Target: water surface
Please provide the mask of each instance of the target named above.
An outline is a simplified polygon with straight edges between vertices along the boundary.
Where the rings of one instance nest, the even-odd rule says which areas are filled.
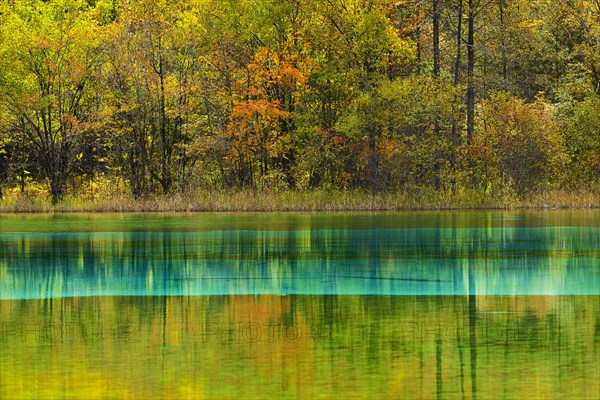
[[[0,216],[0,398],[394,398],[598,398],[600,372],[600,211],[558,211],[554,212],[446,212],[354,214],[227,214]]]

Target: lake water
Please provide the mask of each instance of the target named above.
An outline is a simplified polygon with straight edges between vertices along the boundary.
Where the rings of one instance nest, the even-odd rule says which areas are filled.
[[[498,212],[457,212],[298,214],[288,213],[232,214],[106,215],[0,215],[0,399],[33,398],[220,398],[470,398],[600,398],[600,211]]]

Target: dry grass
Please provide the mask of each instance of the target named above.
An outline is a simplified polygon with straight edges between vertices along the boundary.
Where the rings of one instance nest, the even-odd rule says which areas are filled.
[[[202,190],[193,192],[136,199],[126,195],[116,195],[103,198],[68,197],[58,204],[53,206],[48,198],[41,196],[33,196],[14,194],[0,201],[0,212],[30,213],[37,212],[159,212],[182,211],[192,212],[213,211],[371,211],[416,210],[485,209],[550,209],[573,208],[600,208],[600,192],[582,190],[577,192],[556,191],[540,193],[523,199],[513,195],[487,195],[471,191],[464,191],[456,193],[440,192],[431,190],[418,193],[381,193],[373,197],[368,192],[356,191],[330,191],[324,190],[269,192],[248,190],[228,191],[219,190],[213,191]]]

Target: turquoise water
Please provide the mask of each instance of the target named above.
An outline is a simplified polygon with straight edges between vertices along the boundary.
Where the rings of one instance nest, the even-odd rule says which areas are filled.
[[[446,217],[424,212],[420,221],[411,214],[337,215],[295,215],[277,214],[148,216],[142,217],[55,217],[51,218],[11,217],[3,221],[0,237],[0,299],[27,299],[61,297],[132,295],[139,296],[174,295],[269,294],[452,295],[549,295],[600,294],[600,228],[588,220],[584,225],[572,226],[578,220],[551,213],[534,215],[529,220],[526,213],[459,213]]]

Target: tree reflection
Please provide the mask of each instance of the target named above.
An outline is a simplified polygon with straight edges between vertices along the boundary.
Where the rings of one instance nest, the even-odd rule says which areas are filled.
[[[255,296],[97,297],[26,300],[3,300],[0,308],[3,383],[2,398],[19,398],[27,389],[27,382],[45,382],[48,396],[34,396],[52,398],[63,392],[65,383],[74,396],[84,394],[76,382],[92,382],[102,394],[101,387],[108,387],[113,394],[132,392],[156,396],[186,397],[184,388],[194,387],[196,397],[232,397],[239,389],[235,381],[243,382],[246,397],[313,397],[317,396],[401,398],[498,397],[538,398],[543,397],[588,398],[597,393],[600,368],[595,361],[600,353],[596,329],[600,322],[600,307],[596,296],[349,296],[342,295],[279,296]]]
[[[341,229],[336,226],[326,229],[313,229],[303,221],[302,229],[270,230],[242,230],[218,229],[203,231],[138,231],[133,224],[127,232],[3,233],[0,237],[1,298],[28,298],[62,296],[108,295],[269,294],[442,294],[469,295],[476,286],[476,294],[597,294],[600,280],[596,270],[600,252],[596,245],[600,239],[599,229],[579,227],[496,227],[491,221],[489,227],[461,228],[462,223],[454,222],[458,227],[435,228],[379,228],[377,223],[366,229]],[[340,217],[338,222],[343,228],[349,219]],[[358,226],[366,224],[357,218]]]

